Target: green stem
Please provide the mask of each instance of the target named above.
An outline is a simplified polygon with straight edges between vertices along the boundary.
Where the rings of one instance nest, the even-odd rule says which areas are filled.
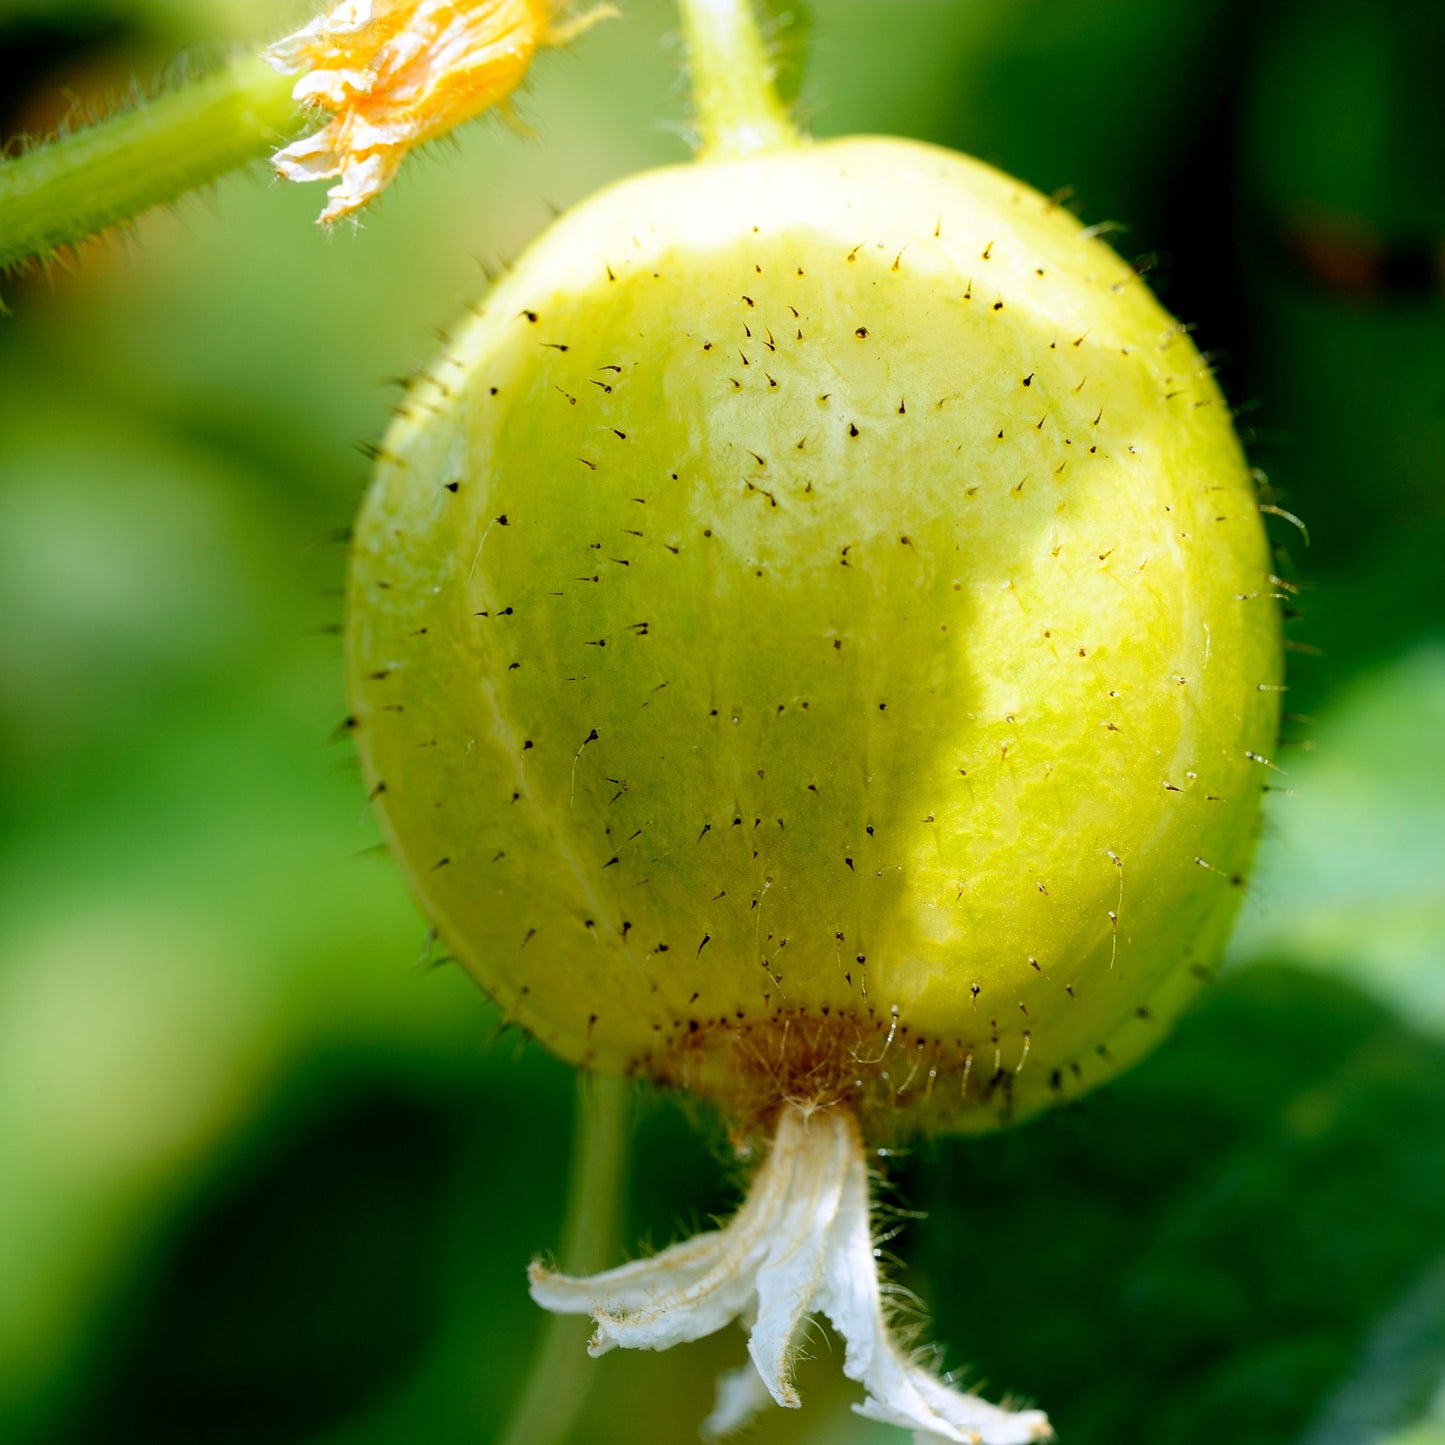
[[[573,1165],[559,1261],[572,1274],[591,1274],[605,1268],[615,1246],[627,1153],[629,1084],[621,1078],[581,1076],[573,1144]],[[585,1352],[590,1321],[573,1316],[554,1315],[549,1317],[526,1383],[501,1438],[501,1445],[558,1445],[568,1437],[580,1417],[597,1370]]]
[[[777,94],[772,69],[750,0],[679,0],[689,49],[697,123],[701,139],[701,157],[732,157],[796,145],[800,138]]]
[[[202,79],[190,82],[106,119],[0,163],[0,271],[70,244],[215,180],[227,172],[266,154],[302,130],[304,122],[290,96],[295,79],[280,75],[258,57],[247,56]]]

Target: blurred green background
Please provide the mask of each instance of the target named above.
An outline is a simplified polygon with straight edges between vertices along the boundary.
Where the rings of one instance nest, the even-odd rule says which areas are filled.
[[[570,1071],[508,1032],[456,969],[428,969],[426,935],[370,825],[347,743],[327,740],[345,715],[337,638],[346,527],[396,393],[388,379],[425,362],[443,328],[553,213],[616,175],[685,155],[674,9],[662,0],[629,0],[624,17],[540,64],[520,108],[532,136],[486,121],[412,165],[359,231],[318,232],[319,192],[275,186],[256,168],[81,254],[76,266],[3,284],[0,381],[0,1441],[362,1445],[495,1439],[544,1324],[522,1287],[525,1261],[559,1241],[574,1087]],[[928,1213],[895,1243],[951,1367],[1046,1404],[1066,1445],[1426,1445],[1445,1441],[1445,94],[1445,9],[1435,0],[820,0],[801,103],[818,134],[895,131],[971,150],[1124,230],[1115,237],[1215,358],[1272,495],[1311,530],[1273,524],[1285,574],[1303,576],[1281,784],[1228,970],[1160,1054],[1087,1104],[995,1139],[932,1142],[896,1166],[894,1200]],[[310,13],[303,0],[0,0],[0,131],[35,130],[161,73],[172,55],[270,39]],[[637,1101],[626,1244],[667,1242],[731,1200],[716,1125],[652,1096]],[[717,1370],[742,1360],[741,1334],[658,1356],[604,1359],[577,1443],[693,1440]],[[886,1445],[902,1436],[855,1419],[823,1336],[801,1379],[808,1408],[764,1423],[758,1441]]]

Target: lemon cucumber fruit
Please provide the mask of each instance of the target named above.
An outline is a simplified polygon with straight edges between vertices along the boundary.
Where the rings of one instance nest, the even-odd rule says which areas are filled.
[[[799,1094],[851,1098],[866,1115],[982,1129],[1095,1083],[1149,1047],[1217,958],[1249,853],[1276,722],[1280,641],[1258,504],[1221,396],[1195,348],[1131,270],[1063,208],[974,160],[905,141],[866,138],[671,169],[622,182],[567,214],[535,245],[414,391],[389,439],[355,537],[349,650],[359,742],[383,822],[415,890],[448,946],[521,1024],[572,1062],[679,1083],[747,1113]]]
[[[768,1400],[797,1404],[790,1376],[808,1313],[823,1313],[848,1341],[843,1370],[868,1390],[861,1412],[937,1440],[1010,1444],[1049,1436],[1042,1412],[1005,1410],[945,1386],[891,1337],[869,1224],[868,1142],[915,1129],[990,1130],[1090,1088],[1147,1050],[1217,963],[1251,851],[1276,731],[1281,651],[1275,581],[1252,480],[1209,367],[1133,271],[1067,210],[978,161],[918,143],[872,137],[805,146],[784,126],[747,122],[693,164],[626,179],[564,215],[534,244],[413,388],[386,442],[354,537],[348,646],[356,733],[372,798],[412,887],[445,943],[514,1021],[573,1063],[689,1088],[772,1139],[743,1208],[728,1225],[635,1264],[577,1281],[534,1266],[531,1292],[548,1309],[594,1315],[593,1351],[692,1340],[737,1316],[749,1321],[751,1365],[725,1379],[708,1430],[730,1432]],[[734,66],[708,101],[706,16],[743,15],[735,0],[688,0],[705,120],[748,108],[747,66]]]

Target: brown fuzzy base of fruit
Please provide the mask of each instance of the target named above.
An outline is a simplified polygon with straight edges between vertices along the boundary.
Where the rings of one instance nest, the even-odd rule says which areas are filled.
[[[846,1105],[855,1113],[869,1142],[886,1142],[921,1128],[982,1133],[1017,1121],[1016,1071],[1002,1062],[993,1043],[973,1047],[961,1041],[914,1036],[896,1014],[876,1016],[837,1012],[822,1016],[801,1011],[760,1020],[712,1026],[685,1034],[666,1049],[637,1061],[632,1073],[712,1099],[743,1132],[769,1128],[784,1103],[810,1109]]]

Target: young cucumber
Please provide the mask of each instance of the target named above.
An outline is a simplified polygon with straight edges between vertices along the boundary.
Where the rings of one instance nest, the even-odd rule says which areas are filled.
[[[563,217],[534,245],[413,391],[388,439],[355,536],[348,649],[358,744],[386,833],[443,941],[512,1018],[569,1061],[692,1089],[774,1140],[743,1209],[727,1228],[588,1281],[533,1270],[533,1294],[549,1308],[595,1315],[594,1350],[691,1340],[739,1314],[752,1319],[752,1364],[727,1384],[709,1426],[729,1431],[767,1399],[797,1404],[790,1372],[806,1314],[823,1312],[850,1341],[843,1368],[869,1390],[864,1412],[937,1440],[1028,1441],[1050,1432],[1040,1411],[1009,1412],[943,1386],[891,1339],[869,1229],[865,1142],[916,1129],[988,1130],[1083,1092],[1148,1050],[1218,960],[1252,847],[1277,724],[1280,627],[1259,505],[1225,406],[1201,356],[1132,270],[1067,211],[981,163],[916,143],[863,139],[720,157],[623,181]]]
[[[445,942],[505,1008],[547,1045],[577,1063],[680,1083],[750,1115],[786,1096],[849,1097],[870,1117],[980,1129],[1097,1082],[1148,1048],[1217,959],[1248,857],[1276,724],[1279,642],[1262,521],[1228,413],[1201,357],[1132,271],[1063,209],[979,163],[916,143],[868,139],[668,170],[622,182],[561,219],[534,247],[413,393],[390,438],[356,535],[349,653],[360,745],[388,834]]]

